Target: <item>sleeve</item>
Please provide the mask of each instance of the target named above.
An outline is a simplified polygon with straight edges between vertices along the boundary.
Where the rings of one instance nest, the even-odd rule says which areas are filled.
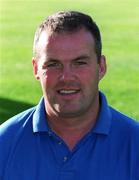
[[[15,138],[18,130],[17,129],[18,127],[11,121],[9,120],[7,121],[1,125],[0,126],[0,180],[4,180],[4,175],[7,168],[7,166],[11,152],[12,152],[12,147],[14,143]]]
[[[4,175],[4,172],[6,168],[6,166],[8,159],[8,155],[10,152],[10,134],[7,130],[6,125],[5,127],[6,123],[5,123],[1,125],[0,128],[0,179],[2,180]]]

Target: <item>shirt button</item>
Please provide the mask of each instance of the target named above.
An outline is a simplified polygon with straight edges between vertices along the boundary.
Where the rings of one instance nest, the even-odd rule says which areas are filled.
[[[49,131],[48,134],[50,136],[52,136],[52,132]]]
[[[61,141],[57,143],[60,145],[63,143]]]
[[[64,162],[66,162],[68,158],[66,155],[63,159]]]

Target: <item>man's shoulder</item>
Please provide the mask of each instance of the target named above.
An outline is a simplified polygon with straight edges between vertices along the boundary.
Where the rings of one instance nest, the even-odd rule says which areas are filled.
[[[126,115],[111,107],[110,106],[111,114],[112,114],[112,118],[113,126],[118,129],[124,132],[135,134],[138,133],[139,136],[139,122],[136,120]]]
[[[32,118],[30,118],[35,110],[35,107],[31,108],[20,113],[14,116],[6,121],[2,124],[0,126],[0,137],[4,135],[6,133],[10,133],[16,131],[21,127],[23,127],[25,123],[31,119]]]
[[[1,176],[1,172],[3,173],[4,170],[6,166],[8,159],[10,156],[10,154],[13,154],[15,146],[19,143],[22,136],[25,131],[25,134],[28,130],[28,127],[30,127],[32,123],[32,117],[34,113],[35,109],[35,107],[29,109],[14,116],[13,117],[6,121],[1,125],[0,126],[0,178]]]

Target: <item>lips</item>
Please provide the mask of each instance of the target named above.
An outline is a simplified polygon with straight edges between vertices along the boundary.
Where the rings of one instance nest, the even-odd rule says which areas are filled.
[[[58,93],[61,95],[72,95],[77,93],[81,90],[76,89],[78,90],[72,89],[60,89],[62,90],[58,90]]]

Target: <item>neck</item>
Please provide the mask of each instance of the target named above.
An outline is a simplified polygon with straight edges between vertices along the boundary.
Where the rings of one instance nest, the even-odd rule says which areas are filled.
[[[74,126],[68,125],[70,126],[64,125],[62,124],[60,127],[61,122],[59,125],[57,122],[53,122],[49,121],[49,124],[52,129],[55,133],[61,137],[68,146],[70,150],[72,150],[79,140],[92,129],[95,123],[95,121],[89,121],[86,123],[79,124],[79,126]]]
[[[99,110],[99,99],[97,104],[96,104],[94,109],[90,109],[92,110],[86,114],[79,117],[73,118],[64,118],[56,116],[51,116],[47,114],[48,122],[48,123],[51,128],[57,135],[61,137],[68,146],[70,150],[72,150],[79,140],[93,128],[96,122]]]

